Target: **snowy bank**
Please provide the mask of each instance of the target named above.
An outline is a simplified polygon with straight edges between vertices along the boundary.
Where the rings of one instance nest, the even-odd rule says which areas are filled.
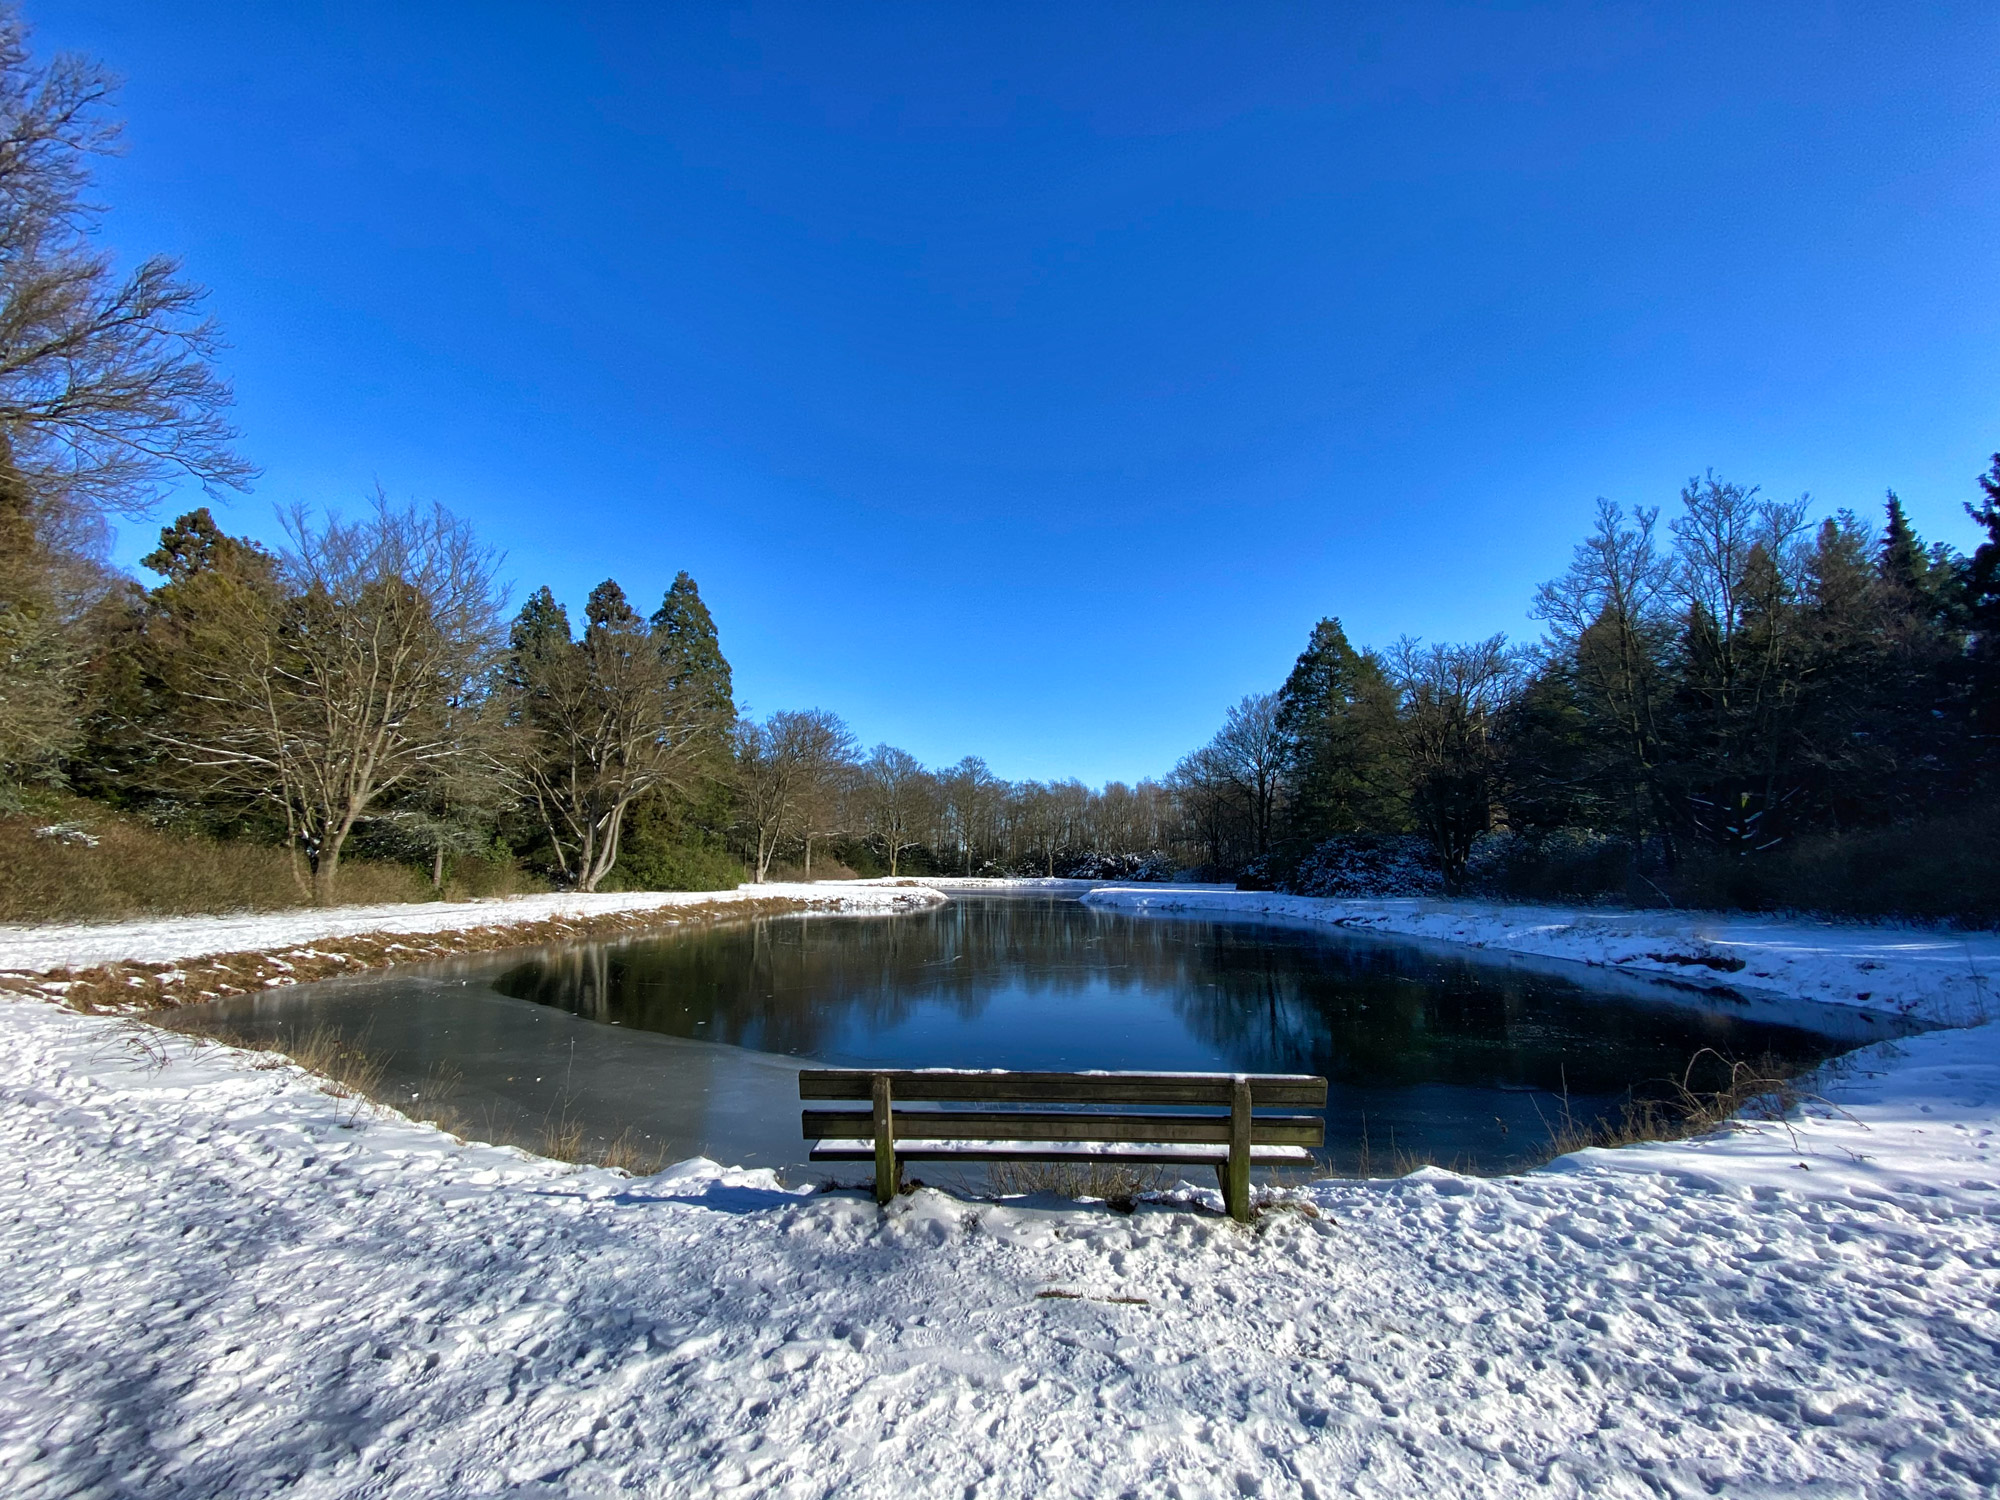
[[[327,1088],[287,1063],[21,999],[0,1004],[0,1458],[9,1496],[688,1496],[1334,1496],[1979,1495],[2000,1487],[2000,1024],[1931,1033],[1869,1050],[1800,1118],[1681,1142],[1575,1154],[1522,1177],[1475,1180],[1430,1168],[1398,1181],[1323,1182],[1291,1191],[1251,1229],[1219,1218],[1213,1188],[1186,1186],[1131,1215],[1030,1201],[976,1204],[921,1190],[880,1211],[861,1193],[789,1191],[770,1175],[695,1161],[642,1180],[458,1140]],[[1092,892],[1105,905],[1302,919],[1831,1000],[1966,1020],[1986,990],[1947,971],[1988,972],[1992,941],[1878,929],[1409,902],[1305,902],[1258,893],[1143,887]],[[44,963],[327,940],[338,931],[133,934]],[[804,887],[846,909],[938,898],[903,886]],[[372,908],[366,931],[413,919],[457,908]],[[355,918],[337,910],[246,922]]]
[[[572,893],[520,896],[473,901],[378,905],[164,918],[95,924],[0,925],[0,969],[36,973],[117,963],[168,964],[215,954],[268,951],[367,934],[417,935],[652,912],[736,902],[793,901],[812,908],[848,911],[894,911],[943,900],[943,896],[917,887],[883,884],[769,884],[715,892]]]
[[[1523,1178],[1478,1181],[1430,1169],[1399,1181],[1317,1183],[1246,1231],[1195,1207],[1196,1190],[1134,1213],[961,1202],[924,1190],[879,1212],[863,1194],[787,1192],[768,1176],[691,1163],[642,1181],[457,1142],[386,1111],[331,1097],[291,1066],[21,1000],[0,1014],[0,1455],[10,1496],[690,1496],[729,1492],[807,1497],[1032,1496],[1979,1495],[2000,1480],[2000,1026],[1901,1042],[1840,1088],[1841,1113],[1667,1146],[1585,1153]]]
[[[1087,903],[1142,912],[1228,915],[1329,924],[1362,932],[1432,941],[1664,976],[1716,990],[1873,1009],[1943,1026],[1979,1025],[2000,1013],[2000,935],[1710,913],[1612,911],[1413,898],[1359,899],[1302,897],[1215,887],[1099,886],[1082,894]]]

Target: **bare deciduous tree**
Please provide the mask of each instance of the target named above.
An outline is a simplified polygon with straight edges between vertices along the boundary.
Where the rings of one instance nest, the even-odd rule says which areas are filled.
[[[171,755],[213,791],[269,807],[282,817],[291,847],[306,858],[317,900],[333,898],[342,851],[357,824],[386,796],[436,774],[464,752],[456,710],[477,692],[497,642],[495,556],[476,541],[469,525],[439,507],[396,509],[378,492],[372,515],[352,523],[332,517],[317,527],[301,508],[286,518],[290,544],[279,554],[275,592],[239,588],[208,623],[203,650],[184,659],[180,711],[154,730]]]
[[[1249,809],[1256,855],[1267,853],[1290,747],[1279,723],[1279,694],[1248,695],[1229,711],[1211,746],[1215,764],[1235,783]]]
[[[185,472],[206,483],[241,487],[254,472],[230,447],[235,435],[223,416],[232,395],[209,363],[220,344],[216,328],[201,312],[204,290],[181,279],[172,259],[150,257],[123,277],[89,239],[103,210],[87,200],[91,159],[116,150],[120,125],[107,113],[114,81],[91,61],[69,53],[36,67],[21,18],[10,11],[0,15],[0,331],[0,425],[13,467],[39,504],[56,503],[129,514],[147,511],[165,478]]]
[[[1574,662],[1577,690],[1596,722],[1613,727],[1617,741],[1612,753],[1622,762],[1629,789],[1623,799],[1641,837],[1647,824],[1669,831],[1672,826],[1670,795],[1663,771],[1663,734],[1674,623],[1671,605],[1672,561],[1655,543],[1658,509],[1637,508],[1629,519],[1616,503],[1599,498],[1593,533],[1577,546],[1566,574],[1540,586],[1532,613],[1549,626],[1549,648],[1556,659]]]
[[[745,818],[754,842],[753,881],[763,884],[778,848],[793,837],[811,840],[835,779],[853,758],[854,738],[837,716],[825,710],[780,711],[761,724],[745,722],[738,726],[739,783]],[[808,842],[806,861],[809,874],[810,851]]]
[[[1796,790],[1784,773],[1807,670],[1802,613],[1795,607],[1805,592],[1805,519],[1808,501],[1760,501],[1755,488],[1722,482],[1711,473],[1683,488],[1684,513],[1671,524],[1677,544],[1673,581],[1682,606],[1683,641],[1679,688],[1688,707],[1682,728],[1683,800],[1693,827],[1712,842],[1737,856],[1770,846],[1782,837],[1775,817]]]
[[[950,838],[956,844],[964,874],[972,875],[977,849],[993,847],[996,841],[996,814],[1008,787],[994,776],[981,757],[967,756],[940,776]]]
[[[1411,808],[1419,827],[1432,843],[1449,889],[1460,888],[1475,840],[1492,827],[1497,761],[1494,726],[1517,682],[1517,661],[1502,635],[1471,644],[1425,646],[1406,636],[1392,652],[1391,662],[1401,697],[1399,728],[1406,771],[1411,781]]]
[[[12,7],[0,12],[0,551],[0,775],[46,774],[75,736],[76,619],[106,589],[104,515],[145,513],[168,479],[186,473],[208,485],[244,486],[254,471],[230,449],[234,434],[223,417],[231,394],[210,363],[220,339],[199,308],[204,296],[167,258],[149,258],[123,277],[90,240],[103,209],[87,199],[92,160],[115,150],[120,127],[109,111],[111,78],[88,59],[66,53],[39,67],[29,51],[27,27]]]
[[[876,746],[862,769],[862,788],[870,831],[881,841],[892,878],[899,873],[901,856],[913,843],[911,832],[920,817],[928,788],[926,772],[914,756],[900,749],[884,744]]]

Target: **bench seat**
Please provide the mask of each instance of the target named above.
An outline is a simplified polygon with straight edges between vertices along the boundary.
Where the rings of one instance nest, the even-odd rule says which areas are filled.
[[[1227,1144],[1165,1143],[935,1140],[897,1138],[893,1147],[896,1157],[909,1160],[1038,1161],[1056,1162],[1101,1159],[1154,1164],[1220,1165],[1228,1162],[1230,1149]],[[872,1142],[821,1140],[811,1150],[809,1159],[816,1162],[873,1162],[876,1153]],[[1253,1166],[1311,1166],[1315,1157],[1306,1146],[1252,1146],[1250,1157]]]

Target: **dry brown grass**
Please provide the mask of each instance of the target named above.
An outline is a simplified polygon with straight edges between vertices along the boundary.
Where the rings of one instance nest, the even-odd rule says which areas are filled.
[[[285,850],[267,845],[222,841],[168,832],[97,803],[74,797],[45,797],[29,811],[0,816],[0,922],[108,921],[137,917],[296,909],[314,904]],[[401,903],[439,899],[424,870],[398,863],[354,859],[342,863],[338,893],[343,904]],[[447,899],[511,893],[538,885],[507,861],[460,860],[442,894]]]
[[[857,873],[836,859],[816,855],[810,873],[799,865],[774,861],[767,878],[772,882],[797,883],[858,879]]]
[[[286,1060],[319,1077],[326,1092],[337,1098],[383,1102],[383,1082],[388,1059],[333,1028],[324,1024],[274,1035],[250,1032],[198,1012],[176,1011],[157,1018],[157,1026],[195,1039]]]
[[[569,1118],[566,1113],[545,1120],[539,1140],[532,1149],[542,1156],[581,1165],[592,1165],[623,1171],[633,1176],[647,1176],[658,1172],[665,1164],[664,1147],[642,1145],[629,1127],[613,1140],[601,1145],[592,1143],[581,1123]]]
[[[111,920],[142,916],[287,909],[311,904],[282,849],[174,835],[92,804],[66,799],[52,811],[0,817],[0,922]],[[342,870],[343,896],[359,903],[427,899],[429,886],[409,867],[356,862]]]
[[[593,1154],[595,1165],[624,1171],[634,1176],[649,1176],[658,1172],[666,1165],[664,1147],[647,1147],[638,1143],[629,1128],[617,1138]]]
[[[1720,1129],[1743,1117],[1782,1122],[1802,1103],[1816,1097],[1774,1057],[1767,1055],[1754,1064],[1726,1057],[1706,1047],[1693,1055],[1681,1077],[1670,1081],[1663,1097],[1629,1101],[1615,1121],[1579,1122],[1573,1117],[1565,1099],[1561,1115],[1548,1123],[1550,1157],[1590,1148],[1613,1148],[1656,1141],[1681,1140]],[[1717,1082],[1713,1088],[1695,1087],[1697,1069],[1706,1069]]]
[[[325,1024],[275,1035],[251,1031],[195,1010],[173,1010],[130,1023],[129,1045],[162,1066],[168,1057],[155,1038],[161,1029],[197,1040],[269,1057],[273,1066],[287,1061],[318,1077],[325,1092],[337,1099],[381,1104],[461,1138],[469,1132],[452,1104],[463,1077],[451,1062],[436,1062],[412,1098],[384,1086],[388,1058],[368,1047],[366,1036],[356,1040]],[[629,1128],[604,1147],[591,1144],[582,1125],[564,1113],[545,1119],[539,1138],[528,1147],[544,1156],[574,1164],[603,1166],[641,1177],[658,1171],[664,1163],[663,1148],[642,1146]]]
[[[1132,1212],[1141,1197],[1171,1185],[1172,1173],[1165,1167],[1103,1159],[1083,1159],[1075,1161],[1047,1162],[995,1162],[986,1164],[986,1189],[992,1196],[1047,1195],[1076,1199],[1099,1199],[1117,1211]]]

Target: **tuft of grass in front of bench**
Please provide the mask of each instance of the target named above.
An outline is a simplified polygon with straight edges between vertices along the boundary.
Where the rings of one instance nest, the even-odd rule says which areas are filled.
[[[816,1143],[809,1158],[816,1162],[873,1161],[877,1202],[886,1203],[901,1189],[903,1163],[911,1161],[1056,1164],[1081,1170],[1207,1164],[1216,1169],[1228,1213],[1241,1222],[1250,1217],[1252,1167],[1309,1167],[1324,1138],[1324,1116],[1258,1113],[1284,1107],[1324,1109],[1327,1080],[1305,1075],[1102,1072],[1067,1073],[948,1069],[805,1069],[798,1075],[801,1100],[868,1103],[868,1109],[807,1109],[802,1112],[802,1135]],[[936,1109],[899,1108],[906,1100],[948,1107]],[[1138,1106],[1148,1113],[1119,1112],[1119,1106]]]
[[[985,1191],[995,1197],[1039,1195],[1077,1200],[1100,1200],[1116,1212],[1131,1213],[1145,1196],[1172,1187],[1175,1177],[1170,1168],[1094,1159],[1085,1161],[1046,1162],[1005,1160],[986,1163]]]

